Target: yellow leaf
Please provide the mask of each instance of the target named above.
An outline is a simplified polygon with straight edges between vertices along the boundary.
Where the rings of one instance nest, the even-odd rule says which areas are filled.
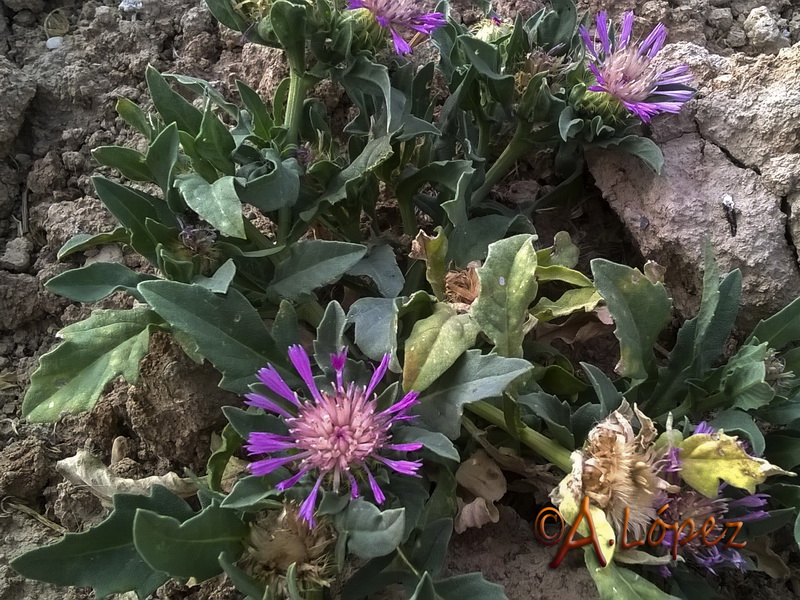
[[[686,483],[705,496],[710,498],[717,497],[720,479],[754,494],[757,485],[763,483],[768,476],[777,474],[793,476],[796,474],[784,470],[762,459],[748,455],[737,442],[737,438],[720,432],[713,434],[698,434],[690,436],[677,446],[681,449],[680,457],[683,462],[681,476]]]

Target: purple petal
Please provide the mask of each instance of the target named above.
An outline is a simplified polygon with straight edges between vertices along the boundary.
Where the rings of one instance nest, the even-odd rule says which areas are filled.
[[[377,504],[382,504],[385,500],[385,496],[380,488],[377,483],[370,470],[364,464],[363,467],[368,477],[368,481],[372,491],[374,497]]]
[[[254,475],[261,476],[269,474],[278,468],[303,456],[299,455],[292,455],[292,456],[272,458],[254,462],[249,465],[250,472]]]
[[[599,59],[596,52],[593,41],[591,38],[588,30],[585,26],[581,25],[579,29],[580,35],[586,47],[586,48],[595,60]]]
[[[288,479],[280,482],[274,488],[280,491],[284,491],[294,486],[310,469],[303,469]]]
[[[419,476],[417,472],[422,465],[421,461],[392,460],[380,456],[375,456],[374,458],[394,470],[402,474],[414,476]]]
[[[405,55],[411,53],[412,49],[408,42],[397,33],[393,27],[388,27],[391,34],[396,52],[400,55]]]
[[[305,351],[300,345],[294,345],[289,348],[289,358],[311,393],[315,401],[321,402],[322,398],[314,380],[309,359]]]
[[[630,40],[634,18],[634,14],[631,10],[624,13],[622,20],[622,26],[619,38],[619,49],[625,48],[628,44]]]
[[[346,348],[340,352],[330,355],[331,365],[335,372],[336,376],[337,391],[343,389],[343,371],[346,364],[347,352],[347,348]]]
[[[354,499],[358,498],[359,496],[358,484],[354,476],[349,472],[347,474],[350,482],[351,498]]]
[[[388,353],[383,356],[382,361],[375,370],[368,386],[365,392],[365,396],[367,399],[371,398],[373,392],[384,376],[386,372],[391,357]],[[410,53],[410,45],[408,50]]]
[[[666,27],[661,23],[659,23],[648,36],[640,46],[638,53],[640,55],[647,54],[648,57],[652,58],[660,51],[666,39],[667,31]]]
[[[420,392],[411,391],[398,402],[380,413],[380,416],[390,415],[396,413],[402,413],[407,410],[416,403]],[[398,414],[393,420],[400,420],[402,414]]]
[[[407,23],[407,27],[426,34],[430,34],[435,30],[446,25],[446,19],[443,13],[427,13],[429,14],[422,15]]]
[[[316,501],[319,490],[322,480],[322,475],[320,475],[317,480],[309,495],[302,504],[299,511],[300,517],[306,521],[311,529],[315,524],[313,517]]]
[[[596,16],[597,32],[605,55],[611,54],[611,44],[608,32],[607,14],[604,11]]]
[[[245,447],[250,454],[266,454],[286,450],[295,446],[295,440],[287,436],[282,436],[267,432],[252,432],[248,438],[248,443]]]
[[[760,508],[766,505],[770,495],[763,493],[759,493],[757,494],[750,494],[741,498],[729,502],[729,506],[734,507],[756,508]]]
[[[266,368],[262,368],[258,373],[259,380],[272,391],[282,397],[288,400],[299,407],[300,403],[297,398],[296,394],[292,391],[277,371],[272,365],[268,365]]]
[[[245,395],[246,400],[245,403],[249,405],[255,406],[282,416],[288,418],[292,418],[292,415],[287,411],[274,402],[258,394],[250,393]]]
[[[423,443],[405,443],[401,444],[388,444],[383,446],[383,448],[396,451],[402,451],[407,452],[419,450],[423,447]]]

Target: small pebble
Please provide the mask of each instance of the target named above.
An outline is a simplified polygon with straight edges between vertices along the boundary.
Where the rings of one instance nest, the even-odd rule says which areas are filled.
[[[47,39],[46,43],[46,47],[51,50],[57,49],[61,47],[64,39],[60,36],[54,36],[56,37],[51,37]]]

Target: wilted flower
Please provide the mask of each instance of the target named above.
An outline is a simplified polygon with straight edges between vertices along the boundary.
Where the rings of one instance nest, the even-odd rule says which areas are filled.
[[[512,30],[512,24],[502,19],[496,13],[492,13],[490,16],[480,21],[472,28],[471,32],[475,38],[488,43],[492,43],[509,34]]]
[[[570,493],[578,505],[584,496],[588,497],[591,503],[602,509],[617,535],[621,534],[625,520],[626,508],[629,509],[628,522],[628,531],[641,539],[656,516],[654,501],[657,493],[666,490],[677,491],[677,487],[671,485],[659,475],[664,453],[655,451],[656,430],[651,420],[635,407],[631,409],[625,400],[617,411],[613,412],[590,431],[584,448],[572,453],[573,471],[552,494],[553,504],[560,504],[565,494]],[[634,435],[632,423],[634,412],[640,423],[640,431]]]
[[[642,43],[630,43],[634,16],[630,11],[623,15],[621,31],[617,40],[607,21],[606,13],[602,12],[596,17],[597,33],[601,46],[596,46],[587,29],[581,25],[580,32],[591,58],[589,68],[596,77],[597,83],[589,87],[588,91],[605,93],[618,102],[644,122],[649,122],[654,115],[665,112],[676,113],[694,95],[694,90],[684,85],[690,82],[692,77],[688,66],[681,65],[662,72],[652,61],[664,44],[668,30],[662,24],[658,24]]]
[[[320,488],[324,479],[329,478],[332,490],[338,491],[343,479],[348,479],[351,497],[359,496],[357,475],[365,474],[376,502],[382,503],[385,497],[368,465],[368,461],[375,461],[403,474],[416,476],[422,461],[393,460],[380,455],[381,451],[415,451],[423,446],[419,443],[391,444],[391,427],[395,422],[411,419],[407,412],[417,401],[418,392],[409,392],[398,403],[378,412],[374,391],[386,372],[390,357],[386,354],[366,387],[351,382],[344,386],[343,373],[346,362],[346,351],[330,355],[336,381],[332,383],[332,393],[318,388],[314,380],[309,359],[302,347],[293,345],[289,350],[289,358],[311,394],[311,399],[300,399],[271,364],[258,372],[258,379],[275,394],[291,404],[286,406],[255,393],[247,394],[248,403],[284,417],[289,430],[287,435],[264,432],[251,432],[246,449],[252,455],[279,453],[283,455],[257,461],[249,465],[253,475],[266,475],[286,464],[295,462],[299,465],[296,474],[276,485],[276,489],[283,491],[293,486],[308,473],[316,474],[316,481],[309,495],[300,507],[299,515],[310,525],[314,525],[313,513]]]
[[[659,517],[666,523],[683,523],[691,518],[697,528],[702,527],[709,517],[714,517],[715,525],[707,534],[708,539],[718,539],[726,532],[725,524],[729,522],[749,522],[769,517],[768,513],[762,509],[766,504],[769,496],[763,493],[747,494],[737,499],[726,498],[724,492],[728,486],[724,483],[719,486],[719,495],[714,498],[708,498],[693,489],[685,488],[677,492],[668,492],[656,503],[669,506]],[[680,545],[682,555],[690,558],[716,575],[715,567],[730,566],[743,569],[746,563],[740,553],[734,548],[726,548],[723,544],[707,545],[697,537]],[[676,486],[681,483],[680,474],[682,462],[680,458],[680,449],[674,447],[669,450],[663,477]],[[694,430],[694,434],[714,434],[716,429],[702,421]],[[672,547],[674,543],[674,532],[668,529],[662,541],[663,546]],[[679,542],[693,533],[687,529],[680,531]],[[664,565],[661,572],[665,577],[670,575],[669,569]],[[732,509],[738,513],[734,515],[729,514]]]
[[[412,29],[421,33],[429,35],[436,29],[442,27],[446,24],[446,17],[441,13],[435,12],[425,13],[417,5],[417,0],[349,0],[349,10],[365,9],[372,13],[380,26],[389,29],[393,40],[395,49],[398,54],[407,54],[411,52],[411,45],[399,34],[398,29]]]

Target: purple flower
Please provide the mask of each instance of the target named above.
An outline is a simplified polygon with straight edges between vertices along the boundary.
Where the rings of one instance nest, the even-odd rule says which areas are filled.
[[[393,40],[396,52],[401,55],[411,53],[411,46],[399,33],[398,28],[411,29],[429,35],[436,29],[445,26],[446,20],[444,14],[436,12],[428,13],[423,12],[417,5],[417,0],[349,0],[349,10],[366,9],[372,13],[381,27],[389,29]]]
[[[372,460],[405,475],[416,476],[422,461],[394,460],[378,454],[383,450],[406,452],[421,449],[421,443],[391,444],[391,427],[395,422],[411,419],[407,412],[417,401],[418,392],[410,392],[398,402],[382,411],[378,411],[374,391],[386,372],[390,358],[387,354],[375,371],[368,386],[356,386],[353,382],[343,385],[343,373],[346,361],[346,351],[331,355],[331,364],[335,373],[335,382],[331,382],[332,392],[319,389],[314,380],[308,356],[299,345],[289,348],[289,358],[308,389],[312,399],[299,399],[271,364],[258,372],[258,378],[274,395],[288,402],[277,402],[255,393],[247,394],[247,403],[284,417],[288,430],[288,436],[265,432],[251,432],[246,449],[250,455],[281,454],[251,463],[250,470],[254,475],[265,475],[286,464],[297,463],[297,473],[276,485],[276,489],[283,491],[293,486],[308,473],[316,475],[316,482],[300,509],[300,515],[310,526],[314,525],[313,513],[319,491],[324,479],[328,478],[333,490],[338,491],[343,480],[347,479],[352,499],[359,496],[357,477],[365,477],[378,504],[382,503],[385,497],[367,463]]]
[[[660,23],[642,43],[630,43],[634,16],[630,11],[623,14],[621,31],[618,40],[608,23],[606,13],[602,12],[596,17],[597,33],[600,43],[598,48],[585,27],[581,26],[580,33],[590,56],[589,68],[595,76],[597,83],[589,87],[589,91],[607,93],[644,122],[649,122],[654,115],[665,112],[676,113],[694,95],[694,90],[686,86],[692,79],[688,66],[683,65],[664,71],[659,70],[651,61],[663,46],[668,30]]]

